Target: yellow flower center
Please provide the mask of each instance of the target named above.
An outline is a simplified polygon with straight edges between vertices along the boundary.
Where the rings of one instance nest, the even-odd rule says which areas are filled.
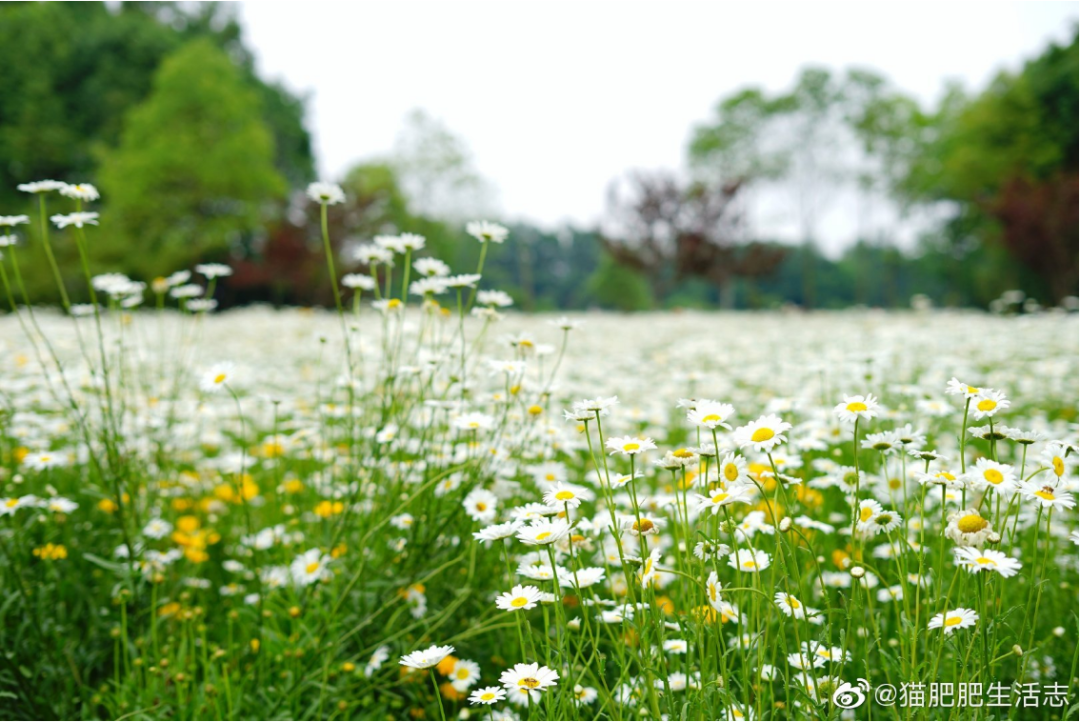
[[[957,524],[958,528],[961,532],[971,534],[982,530],[988,526],[988,522],[978,514],[969,514],[959,519]]]
[[[995,485],[1002,483],[1004,477],[1001,472],[995,469],[987,469],[984,473],[984,479],[988,482]]]
[[[476,507],[477,511],[484,511],[488,508],[487,507],[486,503],[482,502],[477,502]]]
[[[687,458],[691,458],[695,455],[690,451],[684,448],[680,448],[672,452],[672,455],[678,458],[684,459]]]
[[[320,565],[319,562],[313,562],[306,565],[305,570],[307,574],[313,574],[318,570]]]
[[[944,620],[944,625],[948,627],[954,626],[961,623],[963,620],[963,618],[959,616],[952,616],[954,617],[949,617]]]
[[[743,567],[748,569],[757,567],[756,561],[752,560],[747,560],[742,563]]]
[[[874,513],[873,509],[870,507],[864,507],[860,512],[860,520],[864,522],[868,521]]]
[[[648,519],[643,519],[638,522],[634,522],[634,530],[641,532],[647,532],[653,529],[654,525],[652,521]]]
[[[528,677],[521,679],[518,683],[520,687],[524,687],[530,689],[534,689],[538,687],[540,683],[534,678]]]
[[[725,465],[723,472],[725,478],[729,481],[735,481],[738,477],[739,471],[737,465],[733,463],[730,463]]]
[[[866,404],[862,402],[850,402],[846,407],[847,411],[852,412],[859,412],[866,411],[868,408]]]
[[[462,668],[457,671],[455,676],[459,679],[467,679],[469,676],[469,672],[467,668]]]
[[[524,606],[528,603],[528,599],[524,597],[516,597],[511,602],[511,606],[515,608],[519,608]]]
[[[975,560],[977,564],[981,564],[983,565],[987,564],[997,566],[996,562],[986,557],[980,557]]]
[[[495,698],[495,694],[491,692],[484,692],[480,698],[485,701],[489,701]]]
[[[789,596],[787,601],[789,605],[792,609],[798,609],[801,607],[801,603],[793,597]]]
[[[1065,466],[1063,461],[1059,456],[1054,456],[1052,460],[1052,464],[1054,471],[1055,475],[1059,477],[1063,476],[1065,471]]]
[[[762,427],[754,431],[750,439],[754,442],[761,442],[769,440],[775,436],[775,432],[769,428]]]
[[[1045,487],[1033,493],[1036,494],[1035,495],[1045,500],[1049,501],[1053,501],[1055,497],[1052,491],[1049,487]]]
[[[561,501],[566,501],[571,500],[575,498],[575,495],[572,491],[564,490],[556,493],[555,498]]]
[[[991,411],[996,408],[997,402],[991,399],[984,399],[977,404],[977,408],[981,411],[986,412]]]
[[[395,309],[401,306],[401,301],[398,299],[390,299],[387,304],[387,309]]]
[[[702,421],[706,423],[716,423],[722,421],[722,417],[717,414],[710,414],[702,418]]]
[[[543,541],[547,539],[547,538],[551,536],[551,532],[544,531],[546,532],[542,532],[536,536],[536,541]]]
[[[213,380],[215,384],[221,384],[226,380],[227,376],[225,373],[220,373],[215,376]]]
[[[967,387],[967,393],[971,394],[975,394],[979,393],[980,389],[976,387],[968,386]]]
[[[640,449],[640,444],[633,442],[624,444],[623,450],[628,452],[633,451]]]
[[[711,501],[715,504],[720,504],[730,496],[726,493],[720,493],[712,497]]]

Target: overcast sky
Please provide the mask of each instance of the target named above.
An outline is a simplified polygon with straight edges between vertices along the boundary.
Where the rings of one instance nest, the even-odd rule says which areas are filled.
[[[630,168],[677,168],[683,165],[689,132],[695,123],[707,119],[717,99],[748,84],[779,92],[789,86],[802,66],[813,63],[839,70],[853,65],[876,69],[927,104],[938,98],[946,79],[958,79],[970,88],[982,87],[1000,68],[1016,68],[1053,38],[1065,39],[1078,14],[1076,2],[787,2],[691,3],[669,2],[372,2],[328,3],[242,2],[241,17],[261,73],[308,97],[308,118],[322,175],[333,180],[356,161],[390,153],[407,111],[423,107],[469,143],[478,170],[496,186],[503,216],[552,226],[567,220],[590,225],[602,214],[608,181]],[[831,243],[841,242],[845,226],[833,223]]]

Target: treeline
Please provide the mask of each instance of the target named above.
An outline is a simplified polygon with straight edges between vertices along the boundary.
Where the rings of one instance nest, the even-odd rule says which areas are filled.
[[[1053,44],[1016,73],[1003,73],[976,96],[952,87],[936,109],[924,109],[881,76],[861,70],[839,75],[813,68],[802,71],[789,91],[772,95],[750,87],[719,101],[714,118],[694,129],[688,149],[689,181],[662,174],[617,188],[601,228],[551,231],[516,224],[508,243],[491,250],[483,285],[508,291],[525,309],[725,307],[729,308],[907,306],[919,294],[939,305],[985,307],[1007,290],[1017,289],[1045,304],[1077,293],[1077,38],[1070,43]],[[258,77],[229,3],[4,3],[0,11],[0,214],[33,213],[34,199],[16,190],[17,183],[48,178],[99,185],[102,223],[89,249],[96,269],[122,272],[146,281],[201,262],[226,262],[236,271],[217,291],[222,306],[259,302],[306,305],[330,303],[317,218],[301,192],[315,171],[302,99]],[[463,271],[475,266],[477,247],[462,230],[468,216],[485,214],[484,181],[470,164],[467,146],[420,112],[405,121],[404,146],[385,158],[361,162],[340,181],[348,198],[329,215],[341,270],[350,271],[351,248],[377,234],[409,232],[426,236],[429,252]],[[861,222],[852,245],[837,259],[822,253],[819,223],[831,193],[855,193],[863,208],[889,206],[895,213]],[[790,191],[802,243],[781,244],[762,234],[745,211],[755,197]],[[22,226],[24,270],[31,298],[55,303],[57,290],[32,226]],[[896,230],[902,221],[920,213],[935,220],[901,253]],[[77,272],[75,249],[59,235],[60,267]]]

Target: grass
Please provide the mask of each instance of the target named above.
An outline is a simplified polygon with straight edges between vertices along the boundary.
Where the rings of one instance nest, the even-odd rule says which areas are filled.
[[[342,287],[338,311],[246,309],[217,314],[195,311],[161,282],[148,289],[99,282],[101,307],[33,308],[20,294],[17,246],[0,259],[10,314],[0,320],[0,555],[0,717],[107,719],[488,719],[1076,719],[1078,576],[1076,546],[1077,329],[1074,316],[1053,313],[1011,318],[972,313],[708,314],[578,315],[568,319],[500,313],[468,284],[440,296],[404,297],[413,249],[397,255],[397,270],[363,269],[379,282],[369,290]],[[558,678],[545,688],[542,669],[522,670],[490,707],[466,699],[519,664],[535,664]],[[973,418],[988,393],[947,395],[951,377],[1005,392],[992,416]],[[734,405],[719,427],[687,418],[706,398]],[[454,648],[429,669],[402,666],[399,658],[436,644]],[[955,562],[961,545],[985,553],[987,571],[970,571]],[[998,494],[980,473],[1003,468],[1010,493]],[[93,243],[92,230],[66,231],[49,243]],[[1015,577],[994,572],[996,552],[1021,564]],[[511,522],[503,540],[478,541],[479,530]],[[842,420],[835,408],[866,405],[857,423]],[[775,446],[752,433],[762,425],[787,439]]]

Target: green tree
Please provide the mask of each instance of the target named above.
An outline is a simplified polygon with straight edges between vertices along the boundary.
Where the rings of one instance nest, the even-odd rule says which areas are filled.
[[[945,236],[957,249],[972,248],[972,242],[1000,245],[1041,279],[1026,291],[1049,302],[1077,293],[1078,275],[1077,167],[1078,159],[1078,37],[1075,33],[1068,44],[1053,43],[1016,73],[1001,72],[985,90],[972,98],[953,88],[933,118],[933,125],[907,175],[905,188],[913,197],[924,202],[945,201],[954,209],[945,226]]]
[[[243,72],[209,40],[198,39],[186,45],[164,61],[155,76],[151,95],[127,114],[118,149],[103,152],[100,178],[110,230],[97,245],[97,257],[107,263],[124,259],[126,267],[145,276],[165,273],[197,261],[222,256],[230,245],[259,226],[263,204],[283,197],[287,185],[274,166],[275,148],[272,134],[263,121],[258,94],[244,82]]]
[[[275,165],[294,188],[312,180],[314,168],[309,135],[303,125],[304,103],[279,85],[262,82],[255,74],[252,56],[243,44],[233,5],[228,3],[61,3],[11,2],[0,5],[0,151],[0,212],[14,213],[27,199],[15,189],[18,183],[46,178],[95,182],[100,151],[118,145],[126,111],[147,97],[156,71],[163,59],[191,40],[205,38],[226,53],[243,75],[244,83],[255,90],[261,98],[261,113],[275,140]]]
[[[623,264],[618,263],[611,255],[605,254],[600,261],[600,265],[588,281],[588,289],[593,299],[602,307],[626,311],[639,311],[654,308],[654,300],[651,287],[647,279],[639,272]]]

